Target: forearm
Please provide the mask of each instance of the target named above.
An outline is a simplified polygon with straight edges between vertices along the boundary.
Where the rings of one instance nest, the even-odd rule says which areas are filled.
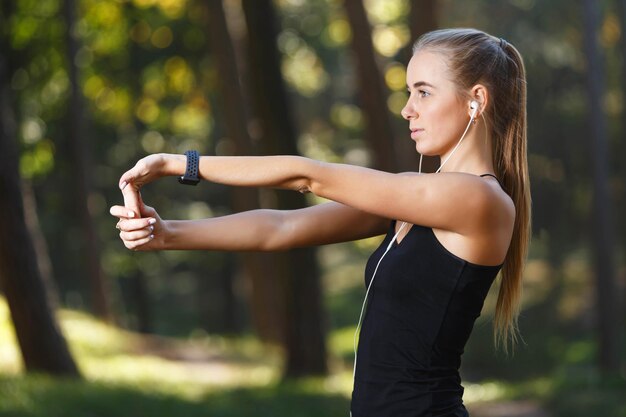
[[[421,195],[420,184],[415,183],[413,174],[392,174],[368,168],[345,164],[323,162],[297,156],[227,157],[202,156],[199,165],[199,176],[205,180],[226,185],[236,186],[280,188],[312,193],[321,197],[385,218],[411,218],[411,203]],[[165,154],[163,165],[160,169],[161,175],[183,175],[186,165],[186,157],[182,155],[173,155]],[[403,207],[405,212],[398,212],[395,207]]]
[[[282,223],[282,215],[280,211],[259,209],[220,217],[198,220],[173,220],[165,221],[161,245],[161,249],[172,250],[207,250],[240,251],[266,251],[279,249],[277,241],[280,236],[280,227]]]
[[[283,156],[264,156],[260,157],[248,156],[225,157],[215,156],[201,156],[199,164],[199,174],[200,178],[211,182],[234,186],[265,187],[279,188],[296,190],[301,192],[310,191],[309,186],[316,172],[320,173],[323,163],[303,157],[287,155]],[[166,175],[182,176],[186,168],[186,156],[165,154],[164,170]]]

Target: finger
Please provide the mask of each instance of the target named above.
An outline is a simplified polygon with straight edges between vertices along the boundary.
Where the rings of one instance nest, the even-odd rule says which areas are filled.
[[[127,209],[133,211],[137,218],[140,216],[141,208],[141,198],[139,194],[139,190],[130,182],[122,191],[124,199],[124,205]],[[128,216],[131,217],[136,217],[134,216]]]
[[[119,229],[126,232],[130,232],[144,229],[152,227],[153,230],[155,222],[156,224],[156,219],[152,218],[142,218],[140,219],[123,219],[118,223]]]
[[[129,249],[134,250],[138,250],[142,249],[142,246],[147,244],[148,243],[153,240],[151,239],[155,236],[151,235],[147,237],[139,240],[133,241],[124,241],[125,246]]]
[[[119,187],[122,191],[126,186],[126,185],[132,182],[134,182],[134,180],[138,178],[139,174],[139,169],[137,165],[134,166],[134,167],[127,171],[120,177],[119,183]]]
[[[134,217],[135,213],[124,206],[115,205],[117,206],[112,206],[110,209],[110,214],[113,216],[120,218],[130,218]]]
[[[129,232],[125,231],[120,231],[120,237],[124,242],[130,242],[140,240],[153,235],[153,226]]]

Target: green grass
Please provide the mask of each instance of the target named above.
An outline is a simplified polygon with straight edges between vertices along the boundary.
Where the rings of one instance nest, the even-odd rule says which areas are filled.
[[[83,380],[61,379],[39,374],[23,374],[20,358],[6,303],[0,297],[0,416],[47,417],[198,416],[320,416],[345,415],[349,407],[349,396],[351,388],[350,370],[337,363],[338,371],[329,377],[281,381],[281,356],[278,349],[265,346],[252,337],[227,338],[198,333],[184,340],[159,337],[148,337],[123,330],[99,321],[86,314],[62,309],[58,314],[62,328],[83,376]]]
[[[282,384],[270,384],[265,387],[209,390],[194,400],[171,394],[160,393],[156,390],[152,391],[124,384],[60,380],[41,375],[30,375],[17,377],[0,377],[0,391],[2,398],[0,405],[0,416],[41,417],[87,416],[92,417],[187,416],[218,416],[222,417],[237,416],[323,416],[344,415],[348,406],[348,400],[342,395],[329,393],[324,382],[311,380]]]
[[[67,310],[58,311],[59,321],[83,376],[80,380],[62,379],[36,374],[24,374],[6,303],[0,296],[0,417],[51,417],[198,416],[237,417],[256,416],[347,416],[351,389],[354,326],[338,326],[328,335],[332,371],[328,377],[281,381],[282,356],[280,350],[261,344],[253,336],[229,338],[197,332],[185,339],[146,336],[126,331],[99,321],[84,313]],[[563,347],[560,367],[555,371],[548,370],[541,376],[524,379],[466,380],[464,400],[468,405],[520,400],[534,402],[548,410],[552,416],[580,417],[594,415],[613,417],[626,417],[626,382],[623,376],[601,377],[596,373],[592,358],[596,355],[590,340],[583,339]],[[336,289],[335,298],[350,297],[352,290],[348,286]]]
[[[563,367],[553,378],[553,389],[550,396],[545,398],[546,407],[555,411],[555,415],[562,416],[580,417],[589,416],[626,417],[626,380],[621,372],[617,371],[611,375],[600,375],[594,365],[589,364]]]

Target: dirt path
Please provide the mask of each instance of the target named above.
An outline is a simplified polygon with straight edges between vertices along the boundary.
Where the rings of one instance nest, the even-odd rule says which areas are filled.
[[[475,403],[470,405],[466,405],[471,417],[553,417],[539,404],[532,401],[495,401],[493,402],[489,402]]]

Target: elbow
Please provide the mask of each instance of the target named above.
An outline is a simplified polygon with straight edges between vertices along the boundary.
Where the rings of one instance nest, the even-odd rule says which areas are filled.
[[[295,248],[289,244],[288,240],[280,237],[273,237],[275,238],[270,238],[264,239],[258,246],[257,244],[258,251],[263,252],[276,252],[285,251]]]
[[[256,233],[259,238],[255,247],[256,250],[263,252],[271,252],[287,250],[291,249],[287,236],[286,229],[288,229],[287,225],[286,212],[279,210],[263,210],[267,216],[268,221],[265,224],[264,230],[257,230]]]
[[[311,193],[311,186],[308,184],[301,184],[303,185],[299,185],[296,189],[299,193],[304,194]]]
[[[307,175],[302,180],[298,191],[303,194],[310,193],[320,197],[325,197],[325,180],[324,182],[325,174],[329,168],[329,164],[321,161],[311,161],[310,169],[307,171]]]
[[[261,252],[274,252],[289,249],[282,246],[284,246],[279,236],[271,235],[267,235],[269,236],[262,237],[260,241],[254,248]]]
[[[286,251],[302,247],[303,230],[298,220],[299,216],[297,214],[300,210],[271,210],[272,222],[272,226],[267,230],[258,246],[260,251],[269,252]]]
[[[289,190],[296,191],[302,194],[305,194],[313,192],[313,182],[310,178],[302,176],[303,177],[294,178],[289,180],[285,182],[277,188],[281,188]]]

